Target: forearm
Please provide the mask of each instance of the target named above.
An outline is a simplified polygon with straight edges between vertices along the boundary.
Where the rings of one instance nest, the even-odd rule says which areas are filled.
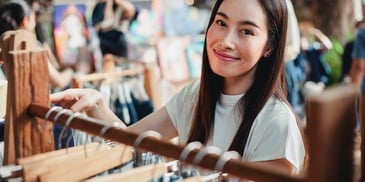
[[[61,72],[58,72],[58,71],[49,61],[48,65],[50,80],[52,86],[56,88],[62,88],[68,85],[71,81],[73,74],[73,70],[71,69],[67,69]]]
[[[115,2],[123,11],[123,18],[127,20],[128,20],[132,19],[135,15],[136,11],[135,6],[130,2],[126,0],[115,0]]]
[[[91,109],[86,111],[86,114],[90,117],[108,122],[118,122],[122,125],[121,126],[125,128],[126,126],[112,111],[105,103],[104,100],[101,100],[101,101],[97,103],[95,107]]]

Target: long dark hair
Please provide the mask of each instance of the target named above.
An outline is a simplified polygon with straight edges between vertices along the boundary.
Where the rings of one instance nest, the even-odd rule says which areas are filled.
[[[24,17],[26,17],[30,15],[32,11],[29,5],[24,1],[12,1],[4,4],[0,7],[0,23],[1,21],[0,28],[0,35],[5,32],[10,30],[14,30],[18,29],[22,22]]]
[[[242,122],[230,146],[229,150],[234,150],[243,155],[244,150],[253,122],[269,98],[273,95],[287,102],[284,69],[284,50],[286,38],[287,22],[287,18],[288,14],[285,0],[258,0],[266,13],[269,31],[267,46],[272,51],[268,57],[263,57],[258,61],[253,84],[240,100],[237,107],[243,115]],[[220,96],[223,86],[223,78],[213,72],[209,64],[206,45],[205,43],[203,53],[203,61],[200,87],[198,101],[195,110],[192,127],[190,131],[188,142],[195,141],[199,141],[205,144],[209,138],[211,130],[214,125],[214,120],[216,104]],[[218,0],[213,8],[208,27],[209,28],[213,22],[219,8],[223,0]]]

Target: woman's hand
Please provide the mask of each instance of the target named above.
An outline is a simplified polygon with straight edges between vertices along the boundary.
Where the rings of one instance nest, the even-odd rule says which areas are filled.
[[[56,93],[55,93],[50,96],[51,102],[64,108],[70,109],[74,112],[82,112],[94,109],[99,105],[103,105],[103,100],[102,96],[98,91],[91,89],[69,89],[64,91]]]
[[[113,113],[105,103],[101,93],[93,89],[69,89],[64,91],[52,94],[50,95],[51,102],[66,109],[70,109],[74,112],[85,112],[89,116],[94,118],[101,119],[109,121],[114,121],[119,120]]]

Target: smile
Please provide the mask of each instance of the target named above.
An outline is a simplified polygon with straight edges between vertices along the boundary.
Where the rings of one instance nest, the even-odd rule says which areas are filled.
[[[220,52],[216,50],[214,50],[214,53],[217,58],[223,61],[232,62],[240,60],[238,57],[233,56],[226,54],[222,52]]]

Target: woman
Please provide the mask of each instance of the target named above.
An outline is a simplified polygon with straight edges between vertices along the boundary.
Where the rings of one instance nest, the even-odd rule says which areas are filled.
[[[36,24],[35,14],[30,7],[25,1],[11,1],[6,3],[0,7],[0,15],[1,19],[0,30],[0,35],[7,31],[17,30],[22,29],[28,30],[34,32]],[[53,64],[49,61],[48,67],[49,71],[49,75],[52,87],[55,88],[64,88],[70,84],[73,74],[73,69],[66,69],[60,73]],[[49,56],[54,57],[53,53],[48,49],[46,47],[47,52]]]
[[[98,36],[100,41],[100,47],[103,55],[110,54],[121,57],[128,58],[128,53],[127,40],[123,31],[122,30],[122,21],[131,21],[136,18],[137,14],[136,7],[132,3],[127,0],[99,0],[96,4],[92,12],[92,23],[96,31],[98,32]]]
[[[193,83],[185,88],[163,107],[127,129],[137,132],[152,130],[159,132],[165,139],[171,139],[178,136],[181,143],[199,141],[207,145],[215,145],[224,150],[236,150],[242,155],[244,160],[265,165],[273,165],[289,173],[298,172],[301,168],[305,153],[304,145],[294,112],[290,108],[286,98],[283,70],[284,65],[283,58],[287,21],[287,11],[285,1],[281,0],[268,1],[264,0],[218,0],[213,8],[206,35],[203,57],[202,75],[200,81]],[[95,90],[69,90],[51,95],[51,101],[74,111],[86,111],[92,117],[110,121],[117,121],[118,119],[106,106],[100,94]]]

